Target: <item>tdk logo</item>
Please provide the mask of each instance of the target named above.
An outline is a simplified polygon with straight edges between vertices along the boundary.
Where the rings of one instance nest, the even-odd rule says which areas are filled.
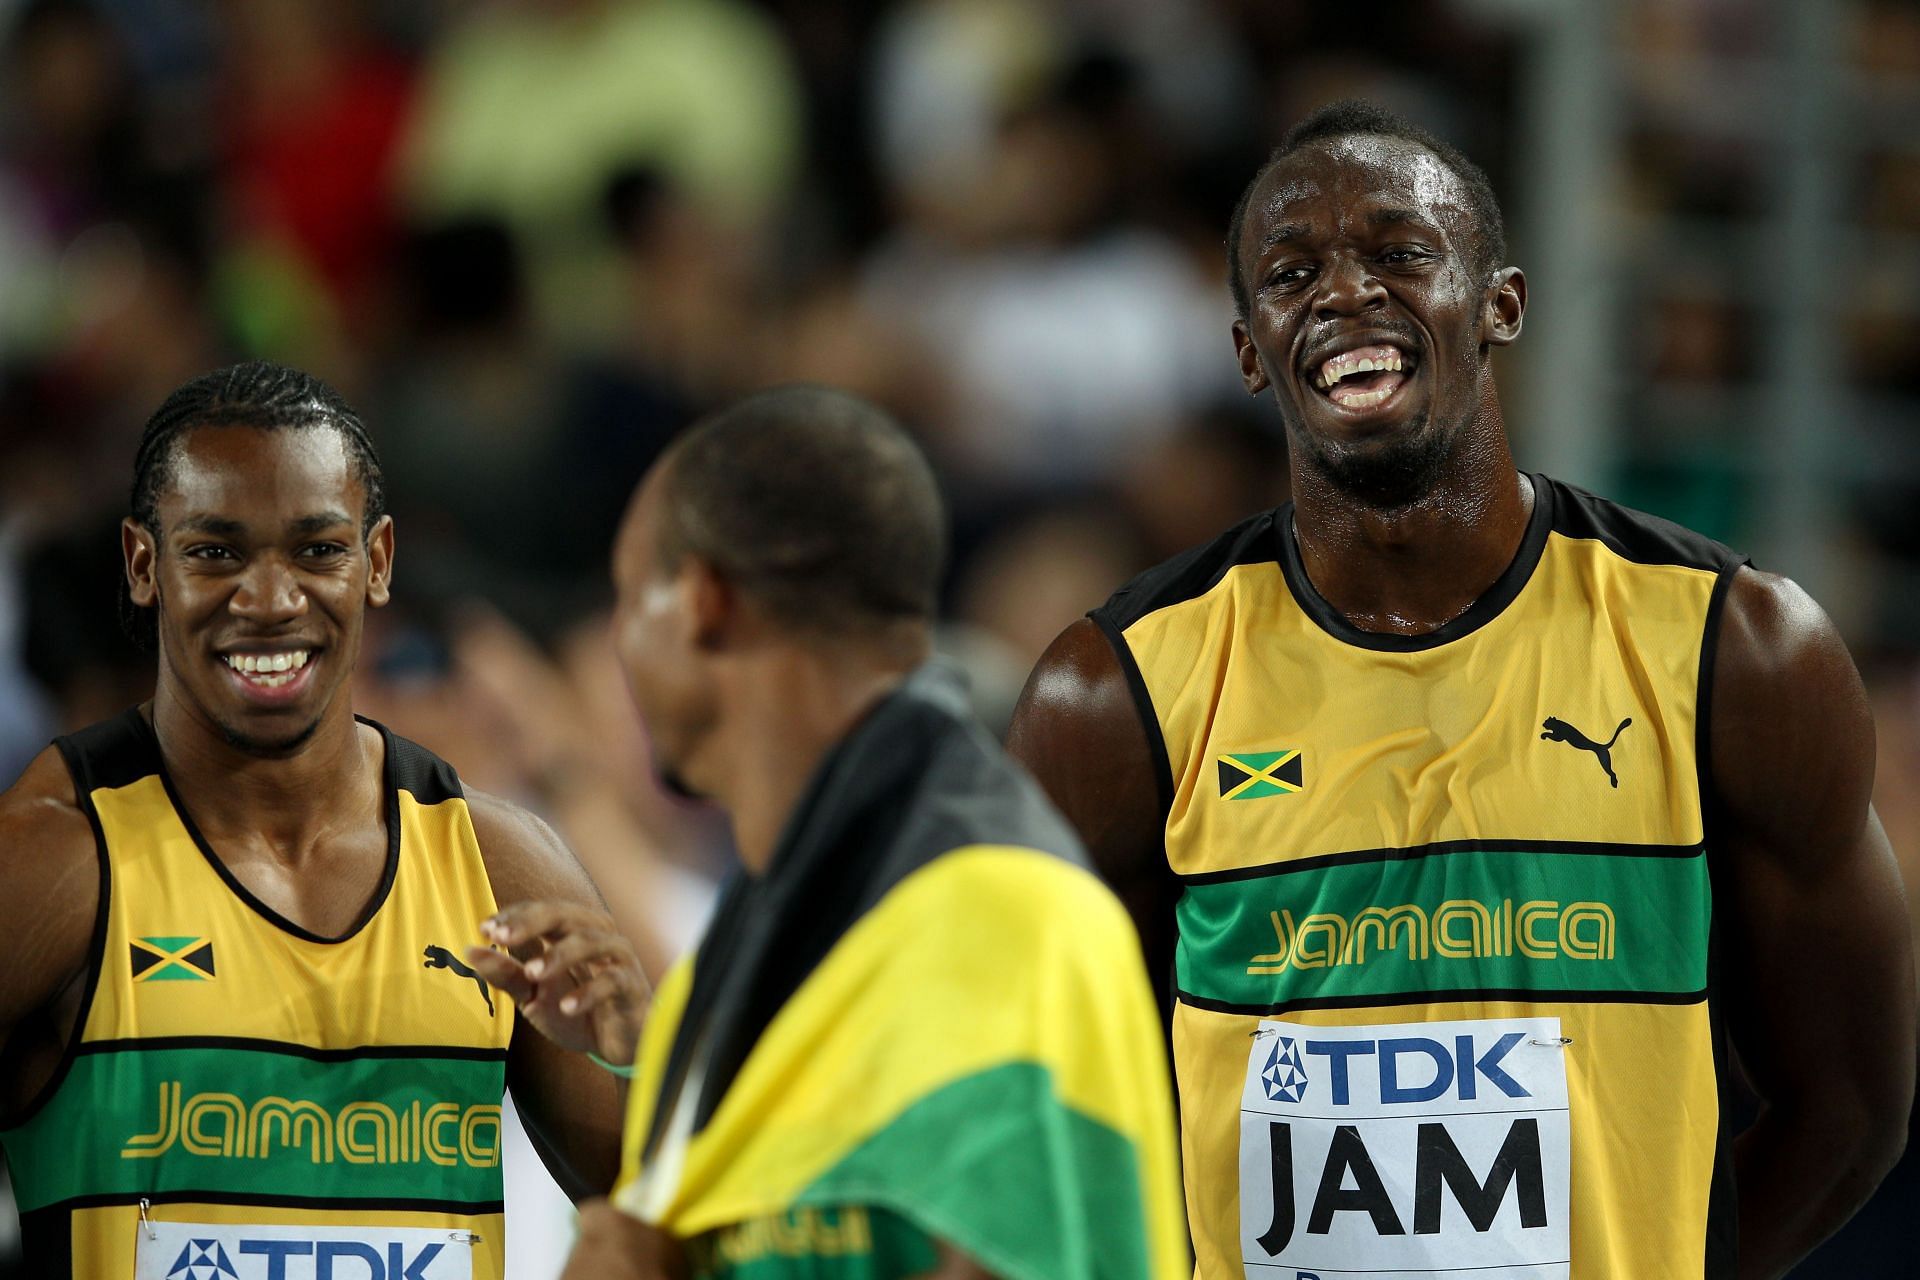
[[[1269,1100],[1294,1103],[1301,1101],[1309,1082],[1301,1063],[1298,1040],[1291,1037],[1278,1037],[1260,1079]]]
[[[1475,1037],[1466,1034],[1453,1036],[1451,1045],[1426,1037],[1404,1037],[1376,1040],[1306,1040],[1305,1053],[1327,1059],[1330,1102],[1335,1106],[1351,1105],[1353,1074],[1366,1062],[1377,1069],[1378,1103],[1390,1105],[1431,1102],[1449,1096],[1468,1102],[1478,1098],[1483,1081],[1512,1099],[1533,1096],[1499,1065],[1524,1037],[1519,1031],[1505,1034],[1483,1052],[1476,1053]],[[1299,1093],[1289,1098],[1270,1091],[1268,1096],[1277,1101],[1299,1101]],[[1302,1074],[1300,1087],[1303,1091],[1307,1082]]]
[[[214,1226],[210,1224],[154,1222],[142,1225],[134,1280],[472,1280],[471,1236],[467,1232],[416,1228],[302,1228],[282,1226]]]

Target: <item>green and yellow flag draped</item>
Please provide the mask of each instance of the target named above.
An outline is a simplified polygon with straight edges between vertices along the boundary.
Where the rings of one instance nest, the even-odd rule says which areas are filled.
[[[708,947],[675,969],[657,993],[641,1048],[618,1205],[687,1239],[699,1275],[734,1280],[908,1276],[931,1268],[933,1239],[947,1241],[1007,1280],[1168,1280],[1189,1274],[1163,1037],[1131,923],[1113,894],[1070,856],[1010,844],[972,843],[920,858],[842,930],[766,1022],[688,1139],[655,1109],[675,1106],[674,1053]]]

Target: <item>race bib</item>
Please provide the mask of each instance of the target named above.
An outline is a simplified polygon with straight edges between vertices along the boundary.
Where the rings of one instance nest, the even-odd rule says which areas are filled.
[[[138,1228],[135,1280],[472,1280],[472,1232],[438,1228],[286,1226],[144,1222]]]
[[[1253,1037],[1241,1102],[1240,1171],[1241,1243],[1247,1276],[1256,1280],[1328,1280],[1363,1273],[1371,1280],[1406,1280],[1443,1274],[1447,1280],[1565,1280],[1569,1273],[1569,1126],[1565,1053],[1557,1017],[1316,1028],[1264,1019]]]

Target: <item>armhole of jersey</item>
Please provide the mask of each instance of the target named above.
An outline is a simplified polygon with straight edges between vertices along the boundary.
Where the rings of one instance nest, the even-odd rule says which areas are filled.
[[[84,1037],[105,965],[105,947],[112,892],[111,866],[104,831],[92,798],[91,773],[65,740],[56,742],[74,785],[78,804],[88,821],[94,837],[99,878],[99,889],[96,915],[88,948],[86,977],[74,1024],[54,1072],[9,1127],[18,1128],[30,1122],[60,1089],[75,1060]]]
[[[1122,633],[1104,610],[1095,610],[1088,615],[1107,639],[1125,678],[1147,741],[1156,783],[1159,810],[1163,828],[1173,800],[1174,789],[1169,757],[1160,723],[1142,674]]]
[[[1717,1084],[1717,1130],[1705,1228],[1704,1252],[1706,1280],[1732,1280],[1737,1270],[1738,1198],[1734,1178],[1732,1116],[1728,1113],[1734,1094],[1721,988],[1720,850],[1715,835],[1718,798],[1714,789],[1711,762],[1712,695],[1725,603],[1735,577],[1750,561],[1743,555],[1730,556],[1721,566],[1711,593],[1703,629],[1696,704],[1696,766],[1703,839],[1710,886],[1710,909],[1707,976],[1710,1037]]]

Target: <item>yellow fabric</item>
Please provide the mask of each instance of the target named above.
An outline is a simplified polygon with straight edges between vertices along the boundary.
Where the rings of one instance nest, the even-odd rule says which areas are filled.
[[[1138,1157],[1153,1276],[1184,1275],[1186,1262],[1161,1035],[1130,922],[1113,896],[1089,873],[1059,859],[1016,848],[977,846],[944,854],[902,881],[853,926],[771,1022],[706,1127],[693,1137],[682,1175],[661,1224],[682,1237],[781,1211],[801,1190],[917,1099],[945,1084],[1008,1061],[1034,1061],[1049,1069],[1059,1101],[1130,1140]],[[664,1060],[690,979],[685,963],[664,984],[644,1038],[627,1134],[626,1170],[615,1202],[638,1212],[634,1183]]]
[[[1633,563],[1597,542],[1551,533],[1531,578],[1502,612],[1465,637],[1406,653],[1365,649],[1330,635],[1299,607],[1277,563],[1239,564],[1203,595],[1147,613],[1123,631],[1162,730],[1174,785],[1165,836],[1170,867],[1182,876],[1260,866],[1346,851],[1408,848],[1458,839],[1572,841],[1638,845],[1693,845],[1704,839],[1695,747],[1700,652],[1716,573],[1682,566]],[[1719,1106],[1707,1005],[1569,1004],[1546,998],[1521,1004],[1407,1005],[1287,1012],[1290,1022],[1359,1025],[1505,1016],[1557,1015],[1582,1052],[1568,1055],[1573,1150],[1572,1217],[1574,1279],[1699,1277]],[[1174,1021],[1187,1191],[1200,1277],[1241,1276],[1237,1111],[1257,1017],[1180,1005]],[[1223,754],[1301,751],[1302,789],[1280,797],[1223,802],[1216,770]],[[1628,715],[1634,721],[1611,751],[1622,786],[1610,787],[1594,754],[1540,738],[1547,718],[1569,720],[1603,742]]]
[[[185,1036],[261,1039],[331,1050],[386,1045],[432,1045],[505,1051],[511,1038],[515,1010],[509,998],[496,991],[490,1015],[472,980],[444,970],[424,972],[423,949],[433,943],[456,954],[477,937],[478,923],[497,909],[464,799],[423,806],[406,790],[399,791],[400,847],[392,889],[371,920],[346,942],[311,942],[276,926],[239,898],[204,857],[176,813],[158,775],[91,793],[111,859],[111,887],[101,976],[84,1024],[83,1042]],[[476,1280],[504,1275],[504,1215],[467,1216],[387,1210],[352,1213],[291,1208],[167,1202],[148,1211],[154,1220],[217,1223],[348,1223],[374,1215],[393,1226],[457,1225],[480,1235],[473,1254]],[[131,1276],[135,1209],[118,1206],[78,1211],[71,1219],[76,1276]],[[136,981],[129,964],[130,944],[141,938],[185,936],[211,940],[217,973],[212,981]]]

